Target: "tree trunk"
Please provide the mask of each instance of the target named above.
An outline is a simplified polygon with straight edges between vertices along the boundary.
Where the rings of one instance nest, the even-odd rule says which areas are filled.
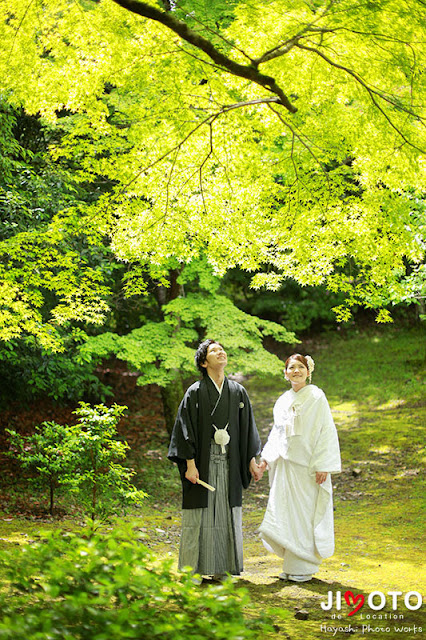
[[[173,374],[173,381],[166,386],[161,388],[161,394],[163,405],[163,411],[165,419],[167,431],[171,434],[178,408],[183,396],[183,382],[179,370],[177,369],[170,372]],[[181,269],[174,269],[169,272],[170,287],[165,287],[161,285],[156,288],[156,298],[162,315],[162,307],[172,300],[184,295],[184,288],[178,281]]]
[[[92,512],[91,516],[93,521],[95,521],[96,514],[97,498],[97,482],[96,480],[93,484],[92,489],[92,505],[91,503]]]
[[[52,517],[54,510],[54,482],[53,478],[50,478],[50,503],[49,512]]]
[[[179,405],[182,399],[184,391],[182,379],[178,371],[176,371],[175,379],[167,386],[161,388],[161,394],[163,405],[163,410],[168,433],[171,434]]]

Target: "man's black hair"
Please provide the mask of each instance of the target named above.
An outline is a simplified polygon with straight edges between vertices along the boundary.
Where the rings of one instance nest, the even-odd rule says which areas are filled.
[[[214,343],[219,343],[215,340],[211,339],[205,339],[198,347],[195,356],[195,365],[203,375],[207,375],[207,371],[206,367],[201,366],[205,363],[209,346]]]

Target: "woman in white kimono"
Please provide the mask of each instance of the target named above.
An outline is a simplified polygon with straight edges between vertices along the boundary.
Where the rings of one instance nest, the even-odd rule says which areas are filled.
[[[317,386],[310,384],[314,363],[311,357],[293,353],[285,362],[285,377],[293,387],[278,398],[273,411],[274,424],[261,455],[260,470],[269,470],[270,493],[265,516],[259,531],[263,543],[268,550],[283,558],[283,572],[279,578],[300,582],[308,581],[318,569],[322,559],[329,557],[334,553],[334,534],[331,474],[341,471],[340,453],[337,433],[325,394]]]

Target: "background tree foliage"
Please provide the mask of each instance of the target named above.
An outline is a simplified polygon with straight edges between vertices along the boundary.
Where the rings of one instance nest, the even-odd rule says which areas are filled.
[[[253,285],[275,287],[289,276],[303,285],[326,282],[331,289],[347,291],[349,305],[359,299],[376,308],[388,301],[390,288],[402,297],[397,280],[406,273],[406,262],[420,261],[422,254],[413,194],[425,187],[424,157],[425,129],[421,107],[424,58],[424,2],[417,0],[382,0],[378,2],[277,0],[267,2],[182,2],[172,3],[105,0],[101,2],[57,0],[21,2],[6,0],[2,8],[2,86],[12,103],[23,104],[28,112],[39,113],[64,131],[60,144],[52,145],[52,153],[75,163],[80,180],[91,181],[102,175],[116,185],[92,207],[61,215],[51,230],[54,240],[67,223],[109,234],[117,257],[167,273],[170,255],[186,263],[203,251],[219,275],[234,266],[257,271]],[[70,291],[65,300],[69,316],[82,314]],[[83,294],[98,286],[90,273]]]
[[[147,320],[168,324],[172,309],[175,318],[191,316],[194,327],[186,334],[181,324],[182,347],[186,348],[205,327],[197,318],[198,293],[187,297],[179,278],[185,265],[205,265],[216,277],[236,268],[252,273],[251,287],[278,291],[289,279],[303,286],[326,286],[333,296],[338,319],[347,319],[354,304],[378,309],[378,321],[389,320],[388,305],[424,296],[424,216],[425,162],[424,77],[425,3],[421,0],[286,0],[141,2],[137,0],[4,0],[0,7],[0,89],[2,97],[2,207],[6,232],[0,245],[1,294],[0,336],[7,340],[32,333],[45,348],[59,349],[68,328],[77,322],[84,326],[113,320],[115,307],[128,295],[132,318],[126,329],[148,331]],[[35,167],[35,154],[16,134],[17,113],[35,116],[45,135],[41,166]],[[147,318],[139,300],[152,293],[158,307],[154,318]],[[162,363],[161,350],[153,356],[154,368]],[[46,204],[39,213],[30,202]],[[24,175],[31,187],[21,186]]]
[[[69,321],[76,318],[82,321],[98,323],[103,319],[107,306],[104,300],[107,290],[104,283],[112,271],[107,248],[100,242],[95,243],[89,234],[75,228],[68,231],[64,220],[62,228],[55,227],[54,220],[60,211],[77,211],[96,199],[97,184],[82,185],[74,178],[72,168],[64,163],[55,163],[48,153],[49,147],[60,140],[60,132],[35,117],[30,117],[20,108],[13,109],[5,99],[0,99],[0,113],[2,125],[1,137],[3,172],[0,176],[0,286],[2,294],[2,305],[0,317],[1,337],[9,341],[24,333],[33,335],[47,348],[56,347],[69,329]]]

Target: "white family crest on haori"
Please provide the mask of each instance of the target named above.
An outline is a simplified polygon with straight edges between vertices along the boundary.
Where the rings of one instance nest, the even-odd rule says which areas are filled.
[[[216,444],[221,445],[221,452],[225,454],[225,445],[227,445],[228,444],[230,440],[230,436],[227,430],[229,425],[229,423],[222,429],[218,429],[213,423],[213,426],[215,430],[214,439]]]

